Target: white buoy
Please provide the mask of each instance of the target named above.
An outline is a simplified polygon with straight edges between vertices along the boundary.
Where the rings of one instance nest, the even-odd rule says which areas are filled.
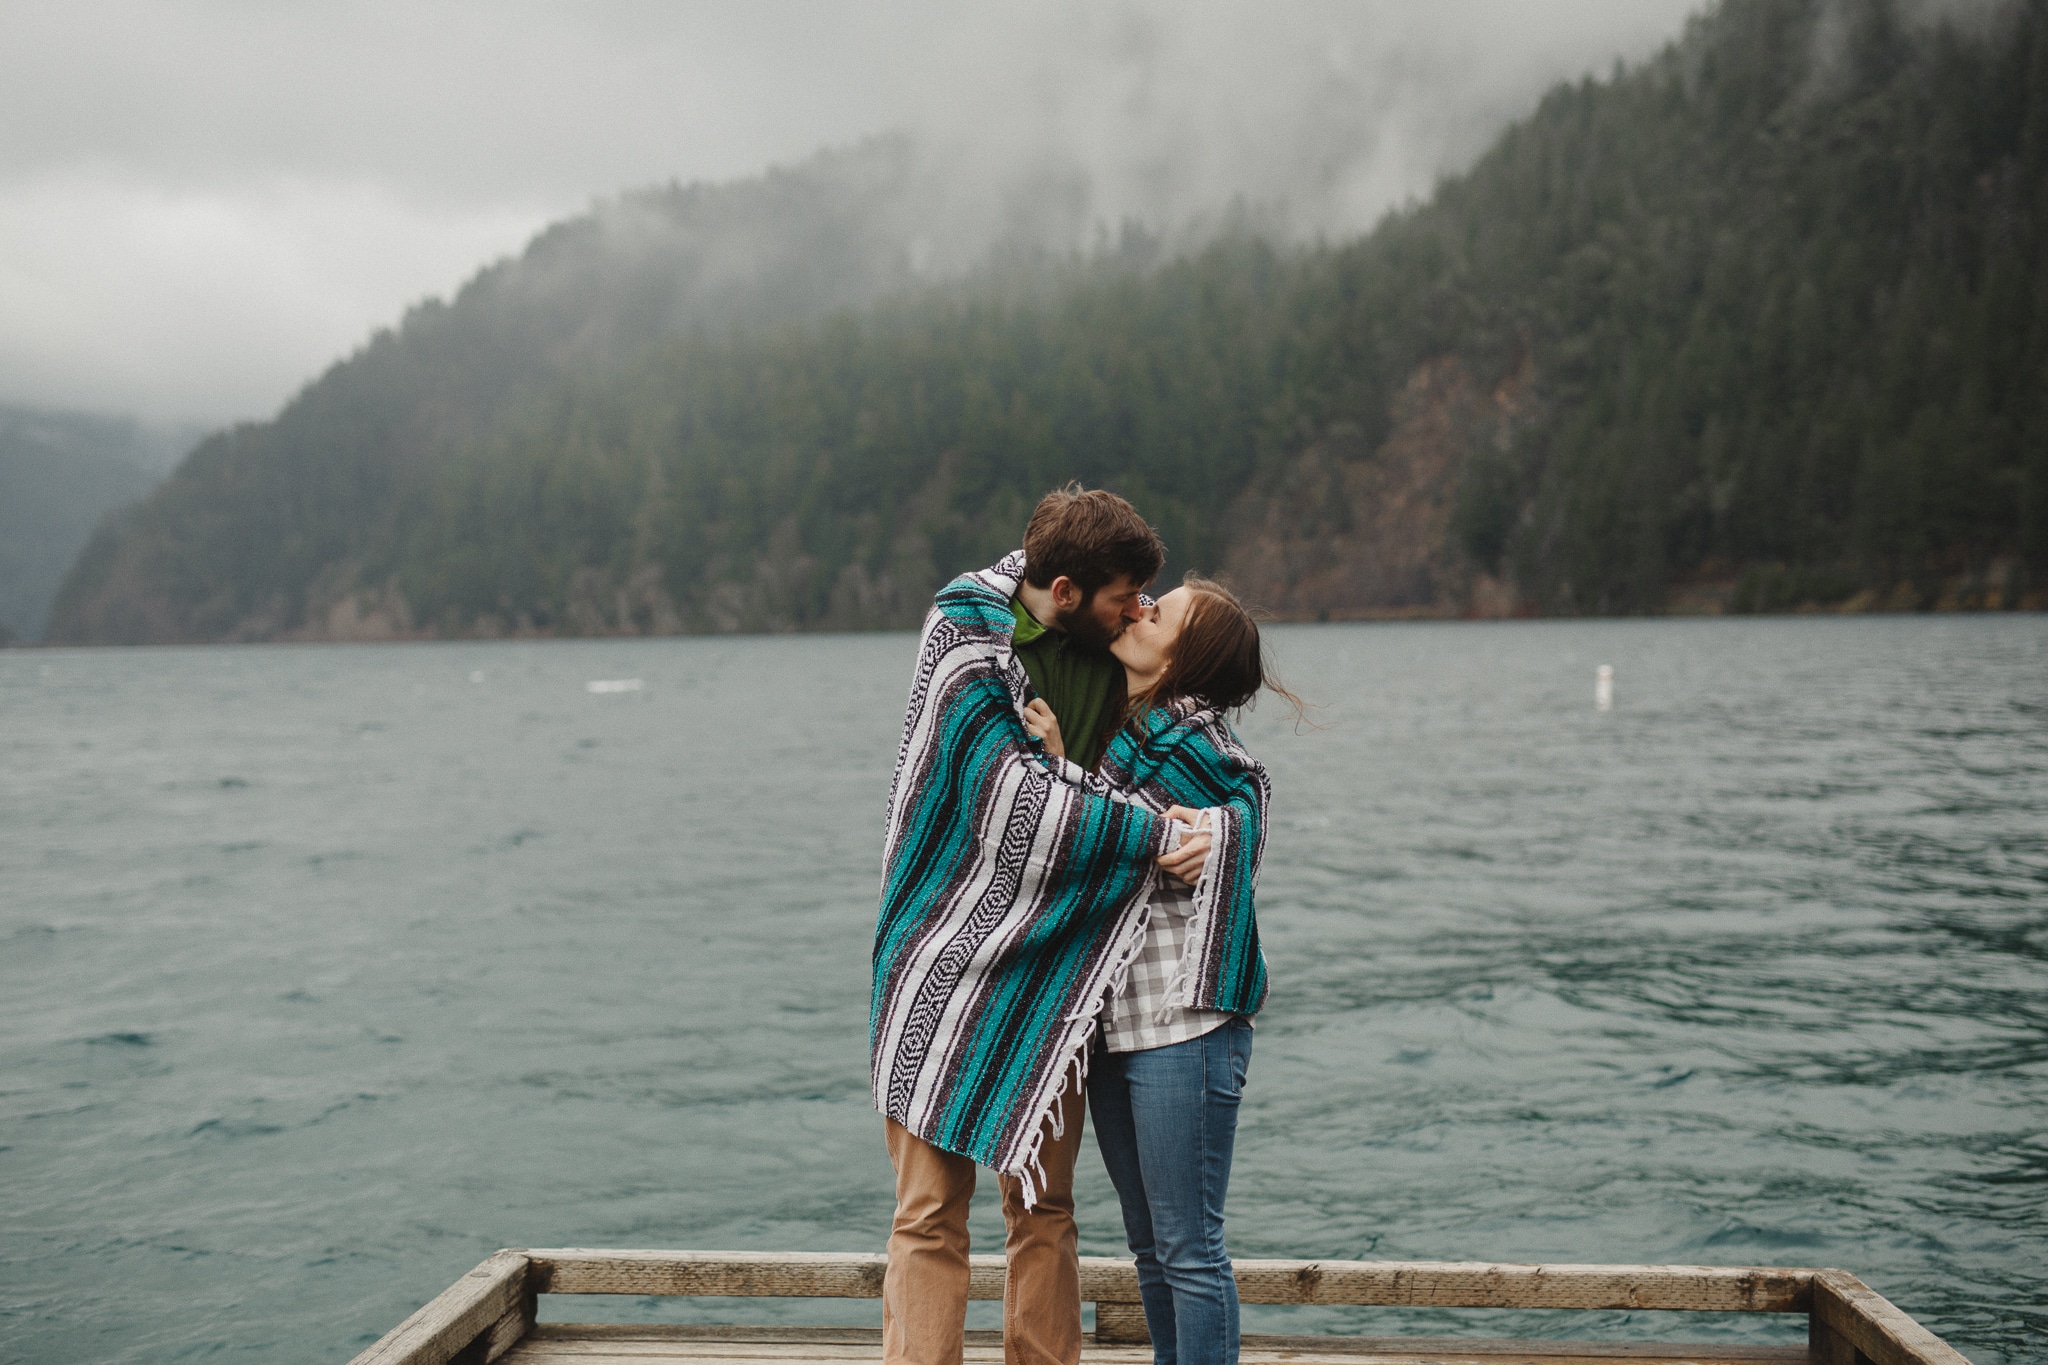
[[[1612,709],[1614,669],[1610,664],[1601,664],[1596,669],[1595,692],[1596,710],[1605,711]]]
[[[586,683],[586,690],[593,694],[613,694],[641,691],[644,682],[639,678],[609,680],[593,680]]]

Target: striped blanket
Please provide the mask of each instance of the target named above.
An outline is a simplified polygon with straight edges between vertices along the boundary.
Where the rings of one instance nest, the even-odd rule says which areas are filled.
[[[1081,1069],[1096,1016],[1139,943],[1146,901],[1174,832],[1159,814],[1111,794],[1102,780],[1033,750],[1021,718],[1030,685],[1012,646],[1012,598],[1023,575],[1023,555],[1014,553],[990,569],[960,577],[941,590],[923,628],[889,808],[883,891],[873,954],[870,1046],[876,1107],[921,1139],[1023,1180],[1027,1204],[1043,1186],[1037,1151],[1047,1130],[1064,1131],[1055,1104],[1070,1069]]]
[[[1152,711],[1118,731],[1100,763],[1101,780],[1157,812],[1177,804],[1204,812],[1212,847],[1191,897],[1193,910],[1179,968],[1168,984],[1167,1000],[1187,1008],[1225,1010],[1250,1016],[1263,1006],[1267,989],[1267,971],[1257,931],[1253,897],[1263,853],[1271,784],[1263,767],[1241,744],[1219,711],[1185,700]]]

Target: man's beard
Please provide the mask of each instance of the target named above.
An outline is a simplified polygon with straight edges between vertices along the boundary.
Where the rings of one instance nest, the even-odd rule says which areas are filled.
[[[1115,628],[1106,627],[1095,617],[1092,608],[1094,594],[1091,593],[1071,611],[1060,613],[1053,624],[1075,643],[1093,651],[1106,652],[1122,632],[1123,618],[1119,617]]]

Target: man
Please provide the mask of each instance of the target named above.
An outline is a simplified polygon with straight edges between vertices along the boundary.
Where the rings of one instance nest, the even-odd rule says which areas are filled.
[[[1026,530],[1024,552],[942,588],[924,626],[890,806],[885,878],[874,953],[871,1035],[874,1090],[898,1184],[884,1291],[885,1361],[917,1365],[959,1365],[969,1278],[967,1214],[978,1162],[998,1170],[1006,1224],[1005,1357],[1013,1365],[1077,1365],[1081,1344],[1077,1246],[1071,1189],[1084,1103],[1078,1081],[1100,1003],[1140,933],[1137,914],[1161,869],[1192,881],[1208,848],[1200,835],[1167,852],[1172,820],[1120,799],[1087,773],[1120,718],[1121,670],[1105,649],[1145,607],[1139,594],[1163,564],[1164,547],[1125,499],[1073,485],[1042,499]],[[1035,750],[1020,716],[1035,699],[1051,706],[1077,768]]]

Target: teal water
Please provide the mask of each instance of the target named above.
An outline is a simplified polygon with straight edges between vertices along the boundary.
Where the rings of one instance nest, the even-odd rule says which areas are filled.
[[[878,1249],[892,1200],[865,1071],[866,976],[885,796],[912,641],[877,635],[577,643],[0,652],[0,1358],[35,1362],[343,1361],[499,1245]],[[1275,774],[1277,806],[1260,906],[1275,986],[1258,1033],[1230,1208],[1236,1255],[1844,1265],[1987,1364],[2048,1356],[2048,619],[2037,617],[1276,627],[1271,638],[1288,680],[1323,704],[1321,729],[1296,735],[1269,706],[1242,727]],[[1797,1339],[1792,1320],[1264,1310],[1252,1328]],[[548,1302],[548,1314],[872,1321],[871,1303]],[[1114,1203],[1092,1153],[1083,1165],[1084,1249],[1120,1250]],[[1615,709],[1592,707],[1596,664],[1616,667]],[[998,1249],[992,1208],[975,1217],[981,1249]]]

